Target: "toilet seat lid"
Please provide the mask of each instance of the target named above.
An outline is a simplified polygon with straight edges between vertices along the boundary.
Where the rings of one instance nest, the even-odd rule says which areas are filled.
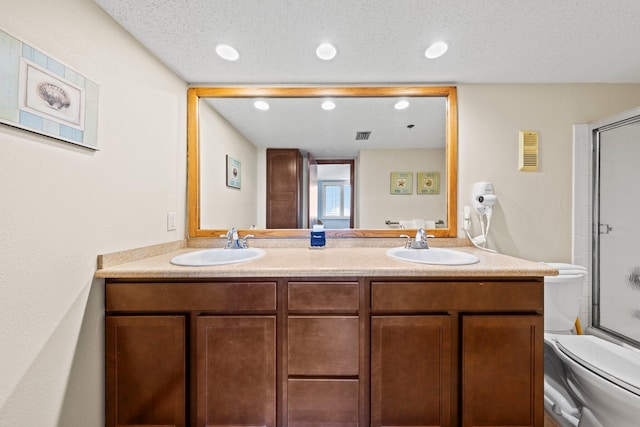
[[[560,335],[555,337],[559,349],[577,363],[615,384],[635,394],[640,396],[640,353],[591,335]]]

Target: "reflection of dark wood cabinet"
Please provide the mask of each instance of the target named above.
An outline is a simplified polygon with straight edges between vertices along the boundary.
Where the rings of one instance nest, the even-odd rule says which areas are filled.
[[[296,149],[266,149],[266,168],[267,172],[266,183],[266,227],[270,229],[293,229],[302,227],[302,193],[303,161],[300,151]]]

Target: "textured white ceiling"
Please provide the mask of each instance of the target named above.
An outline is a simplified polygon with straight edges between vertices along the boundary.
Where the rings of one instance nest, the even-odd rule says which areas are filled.
[[[257,84],[344,85],[504,83],[640,83],[640,0],[138,0],[95,0],[103,9],[170,68],[191,85],[246,85]],[[319,158],[355,157],[358,148],[352,145],[355,131],[373,130],[371,145],[383,140],[393,145],[411,145],[410,139],[422,137],[429,115],[423,112],[419,119],[409,118],[411,110],[399,114],[370,101],[362,114],[344,116],[329,126],[323,126],[328,117],[337,117],[349,109],[341,104],[332,112],[319,112],[315,106],[276,106],[257,119],[255,110],[234,105],[218,106],[235,126],[258,146],[282,147],[293,146],[312,152]],[[239,49],[240,60],[228,62],[215,55],[214,45],[225,42]],[[429,60],[423,55],[428,45],[441,39],[449,43],[449,51],[439,59]],[[315,47],[324,42],[332,42],[339,52],[333,61],[322,61],[315,56]],[[405,128],[411,121],[417,125],[412,131]]]
[[[95,0],[98,4],[145,46],[189,83],[465,83],[499,83],[640,82],[640,0],[224,0]],[[424,55],[425,48],[435,40],[446,40],[450,46],[448,53],[438,60],[427,60]],[[227,63],[215,54],[214,45],[221,42],[231,44],[240,51],[240,60]],[[339,53],[333,61],[321,61],[315,55],[316,46],[325,41],[334,43]]]

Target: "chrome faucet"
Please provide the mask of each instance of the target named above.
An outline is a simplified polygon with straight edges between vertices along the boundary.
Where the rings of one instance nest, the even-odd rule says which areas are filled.
[[[428,242],[427,243],[428,237],[428,236],[424,228],[419,228],[416,233],[416,235],[413,243],[412,248],[417,249],[429,249]]]
[[[225,234],[219,236],[227,239],[225,246],[225,249],[248,249],[247,239],[251,237],[256,237],[253,234],[247,235],[243,238],[239,238],[238,231],[234,228],[232,228]]]
[[[428,237],[434,237],[427,234],[424,228],[419,228],[416,233],[415,239],[413,241],[409,235],[402,234],[398,237],[403,237],[408,239],[405,245],[405,249],[429,249],[428,242]]]
[[[230,228],[226,234],[221,234],[220,237],[222,238],[226,238],[227,240],[226,239],[225,249],[232,249],[234,245],[234,233],[235,235],[236,243],[238,237],[237,232],[235,228]]]

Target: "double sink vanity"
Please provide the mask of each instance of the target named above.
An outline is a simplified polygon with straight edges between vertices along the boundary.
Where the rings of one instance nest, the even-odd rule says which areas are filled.
[[[544,276],[558,273],[546,265],[479,250],[457,237],[458,163],[457,88],[441,86],[389,87],[192,87],[187,90],[187,240],[100,257],[97,276],[106,279],[106,426],[265,426],[314,427],[403,426],[543,426],[543,338]],[[377,129],[396,129],[397,122],[384,106],[410,99],[412,116],[402,115],[416,129],[377,139],[394,143],[379,154],[360,152],[358,182],[349,177],[351,199],[350,228],[326,227],[327,248],[309,249],[309,226],[324,214],[310,204],[305,212],[299,152],[293,161],[269,168],[270,162],[258,158],[268,145],[259,142],[273,130],[277,141],[301,141],[296,135],[282,137],[279,131],[293,129],[292,123],[304,123],[304,140],[324,132],[309,131],[308,121],[292,120],[291,115],[306,108],[316,113],[318,102],[326,98],[339,99],[341,104],[359,106],[363,119],[379,112],[371,124]],[[251,132],[256,120],[249,119],[245,134],[256,135],[251,149],[229,136],[245,126],[223,118],[234,105],[250,104],[257,98],[279,104],[286,126],[273,117],[257,132]],[[400,196],[388,193],[389,172],[400,167],[391,161],[402,161],[400,169],[420,173],[428,168],[442,177],[442,187],[426,195],[408,192]],[[250,169],[253,164],[272,170],[295,170],[288,179],[269,173],[234,188],[210,175],[230,153]],[[328,159],[354,159],[353,155],[323,152],[329,141],[340,141],[340,149],[350,147],[352,125],[347,130],[321,116],[316,124],[342,135],[322,139],[307,149],[308,181],[316,177],[319,151]],[[420,249],[399,247],[413,230],[391,227],[389,219],[444,219],[434,228],[419,233],[406,245]],[[253,225],[237,231],[245,239],[229,246],[242,248],[251,234],[250,249],[210,249],[224,245],[219,236],[236,236],[228,223]],[[299,228],[274,229],[262,223],[268,218],[286,215],[295,223],[308,218]],[[220,209],[225,206],[249,206],[245,209]],[[266,182],[266,192],[256,183]]]
[[[250,242],[260,248],[235,250],[215,249],[213,257],[254,257],[243,262],[227,259],[210,266],[172,265],[171,260],[197,259],[194,264],[207,263],[205,248],[216,245],[219,239],[197,239],[101,257],[97,277],[106,278],[106,426],[462,426],[543,426],[543,278],[558,272],[546,265],[470,248],[464,239],[432,239],[434,248],[403,253],[396,239],[331,239],[325,249],[310,249],[304,239],[261,239]],[[421,260],[406,261],[396,258],[432,250],[428,264]]]

